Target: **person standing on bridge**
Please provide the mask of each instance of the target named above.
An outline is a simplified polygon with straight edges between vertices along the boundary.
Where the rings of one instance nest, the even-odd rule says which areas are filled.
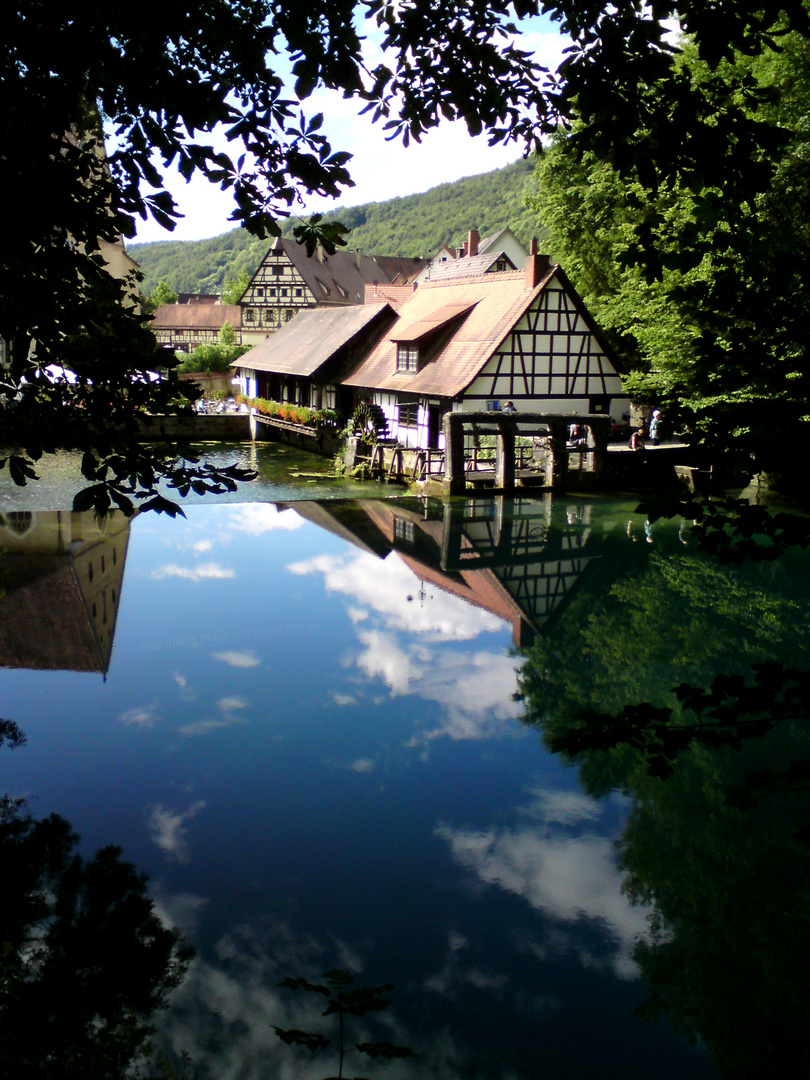
[[[507,401],[503,408],[502,412],[506,415],[516,414],[517,410],[513,402],[511,401]]]

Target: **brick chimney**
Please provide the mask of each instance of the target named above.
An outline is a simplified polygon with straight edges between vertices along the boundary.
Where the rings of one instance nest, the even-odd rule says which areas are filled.
[[[538,243],[536,238],[532,238],[530,242],[529,254],[525,266],[525,287],[533,290],[548,272],[551,265],[550,257],[546,254],[538,254]]]
[[[478,231],[475,229],[471,229],[468,236],[467,251],[468,256],[471,257],[477,256],[480,237]]]

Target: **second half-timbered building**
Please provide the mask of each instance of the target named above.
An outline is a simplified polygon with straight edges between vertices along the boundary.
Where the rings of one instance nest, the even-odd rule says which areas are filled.
[[[301,311],[312,307],[329,308],[363,304],[366,284],[390,282],[389,269],[376,259],[358,252],[339,250],[329,256],[320,247],[310,256],[303,245],[289,239],[277,239],[272,244],[253,276],[240,301],[243,344],[258,344],[287,324]]]
[[[361,399],[369,398],[384,410],[391,435],[406,447],[440,447],[443,415],[449,412],[499,411],[510,402],[520,412],[579,414],[606,413],[619,420],[629,407],[615,363],[582,302],[561,267],[536,252],[535,243],[523,269],[459,279],[423,283],[399,309],[393,325],[344,382]]]

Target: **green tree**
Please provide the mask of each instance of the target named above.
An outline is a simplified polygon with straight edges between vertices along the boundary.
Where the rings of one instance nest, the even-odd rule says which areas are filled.
[[[155,287],[143,303],[143,308],[147,313],[152,314],[161,306],[165,304],[176,304],[179,297],[164,278]]]
[[[810,368],[805,329],[810,311],[808,269],[810,249],[810,147],[806,121],[810,110],[810,52],[806,38],[793,33],[756,56],[733,52],[713,67],[700,59],[696,46],[686,41],[673,68],[712,104],[724,97],[738,100],[751,121],[771,134],[753,155],[745,177],[689,175],[646,182],[639,167],[626,172],[592,150],[581,152],[581,124],[569,135],[560,135],[538,166],[534,206],[551,235],[552,245],[630,369],[625,386],[636,399],[664,404],[673,423],[691,426],[707,444],[733,450],[741,463],[755,469],[789,474],[810,432]],[[715,154],[731,162],[737,148],[728,146],[717,132]]]
[[[234,328],[229,322],[225,321],[218,336],[219,344],[228,347],[235,345],[236,333]]]
[[[245,270],[240,273],[234,278],[229,277],[225,279],[222,290],[222,304],[233,305],[238,304],[249,284],[252,276]]]

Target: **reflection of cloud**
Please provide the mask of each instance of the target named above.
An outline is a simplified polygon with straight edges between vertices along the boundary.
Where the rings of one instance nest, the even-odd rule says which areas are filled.
[[[398,645],[395,638],[378,630],[362,631],[357,636],[366,649],[358,655],[357,664],[369,678],[379,677],[390,687],[392,695],[406,694],[410,692],[410,683],[419,677],[420,669],[413,664],[408,656]]]
[[[180,689],[180,695],[183,701],[190,701],[195,699],[197,695],[193,688],[188,686],[188,680],[181,673],[174,671],[173,676],[174,680]]]
[[[228,509],[229,526],[234,531],[245,532],[253,536],[258,536],[274,530],[292,531],[303,526],[303,519],[291,509],[279,510],[275,505],[263,503],[245,503]]]
[[[357,699],[353,696],[348,694],[342,694],[338,692],[332,692],[332,697],[335,703],[336,704],[341,707],[347,706],[356,703]]]
[[[219,699],[217,706],[222,713],[229,714],[248,707],[249,703],[247,700],[239,696],[232,696]]]
[[[216,562],[206,564],[200,564],[194,567],[185,567],[174,564],[166,564],[151,571],[150,577],[155,580],[160,580],[171,577],[188,580],[196,583],[203,580],[235,579],[236,574],[233,569],[224,567]]]
[[[245,669],[259,666],[261,662],[259,658],[252,652],[226,651],[212,654],[213,658],[236,668],[241,668]]]
[[[199,736],[208,734],[212,731],[228,727],[245,722],[245,718],[238,713],[246,708],[250,705],[246,699],[236,696],[221,698],[217,703],[217,707],[221,715],[218,719],[201,720],[184,725],[178,729],[178,733],[184,736]]]
[[[548,823],[555,823],[566,826],[572,826],[582,822],[598,820],[601,814],[599,802],[581,793],[570,791],[552,791],[537,789],[531,791],[535,801],[523,812],[528,816],[542,820]]]
[[[489,612],[433,587],[419,600],[419,580],[394,552],[382,562],[369,553],[350,553],[343,555],[322,555],[288,565],[288,570],[295,575],[321,575],[327,591],[339,593],[357,602],[348,606],[348,615],[354,627],[360,649],[341,658],[344,667],[356,665],[367,679],[380,679],[392,696],[415,695],[440,706],[440,715],[434,726],[415,735],[407,745],[422,748],[441,735],[457,739],[481,739],[520,734],[513,722],[524,709],[512,698],[517,688],[516,669],[521,661],[499,652],[480,650],[473,654],[441,644],[475,640],[480,634],[504,630],[504,622]]]
[[[362,986],[364,962],[360,950],[347,942],[319,940],[310,935],[296,935],[286,922],[267,920],[261,925],[243,923],[216,942],[212,958],[196,956],[179,988],[172,995],[172,1007],[159,1020],[158,1046],[168,1047],[176,1058],[185,1050],[206,1076],[239,1078],[272,1076],[273,1080],[314,1080],[337,1073],[337,1053],[331,1048],[313,1058],[305,1049],[285,1046],[274,1032],[274,1026],[337,1035],[333,1017],[323,1018],[324,1003],[321,995],[280,989],[278,983],[287,976],[300,976],[317,983],[325,970],[337,965],[353,973]],[[352,1019],[351,1043],[382,1040],[418,1049],[418,1058],[392,1062],[385,1071],[391,1080],[433,1080],[437,1077],[479,1075],[469,1054],[441,1027],[434,1031],[409,1029],[397,1015],[396,996],[390,1010]],[[363,1072],[361,1055],[351,1058],[356,1072]],[[504,1080],[516,1080],[514,1073],[507,1072]]]
[[[151,807],[147,821],[147,826],[152,836],[152,840],[161,850],[169,862],[188,863],[190,860],[190,847],[188,841],[188,833],[185,823],[197,815],[207,804],[201,800],[196,802],[183,812],[174,811],[157,804]]]
[[[290,572],[299,575],[322,574],[327,591],[351,597],[356,603],[349,611],[353,622],[360,621],[364,616],[364,609],[369,609],[379,616],[385,629],[406,631],[418,634],[428,641],[457,641],[473,639],[482,633],[500,631],[505,624],[495,616],[437,588],[420,604],[412,599],[419,593],[419,579],[393,552],[383,561],[368,553],[351,553],[343,556],[320,556],[288,566]]]
[[[508,982],[508,976],[504,974],[488,974],[473,964],[466,964],[461,954],[469,948],[469,941],[458,932],[451,932],[448,938],[448,947],[444,965],[438,973],[425,979],[424,985],[427,990],[446,996],[454,997],[459,988],[471,985],[474,989],[495,991],[499,995]]]
[[[525,732],[514,727],[513,720],[522,714],[523,706],[513,699],[517,684],[517,659],[502,653],[479,652],[468,654],[445,651],[433,654],[431,667],[422,673],[416,692],[425,699],[436,701],[444,707],[438,726],[415,737],[411,744],[429,741],[443,735],[459,740],[488,738],[506,734],[522,736]]]
[[[196,932],[201,912],[208,902],[206,898],[192,893],[181,893],[175,894],[165,893],[158,884],[154,890],[155,894],[154,901],[155,911],[162,924],[168,928],[177,927],[184,935],[191,936]]]
[[[150,729],[154,727],[155,722],[159,717],[158,709],[156,705],[148,705],[150,706],[135,707],[118,716],[119,721],[128,726],[133,726],[145,729]]]
[[[563,923],[574,923],[583,919],[596,920],[607,932],[606,957],[599,957],[580,946],[562,930],[566,947],[576,948],[581,961],[588,966],[609,963],[616,975],[623,978],[637,977],[637,968],[630,955],[634,941],[648,931],[647,910],[641,906],[633,907],[622,893],[622,876],[616,865],[613,847],[609,840],[594,835],[555,837],[527,829],[478,831],[459,829],[441,823],[435,833],[447,842],[455,858],[461,865],[477,874],[480,880],[522,897],[534,908]]]

